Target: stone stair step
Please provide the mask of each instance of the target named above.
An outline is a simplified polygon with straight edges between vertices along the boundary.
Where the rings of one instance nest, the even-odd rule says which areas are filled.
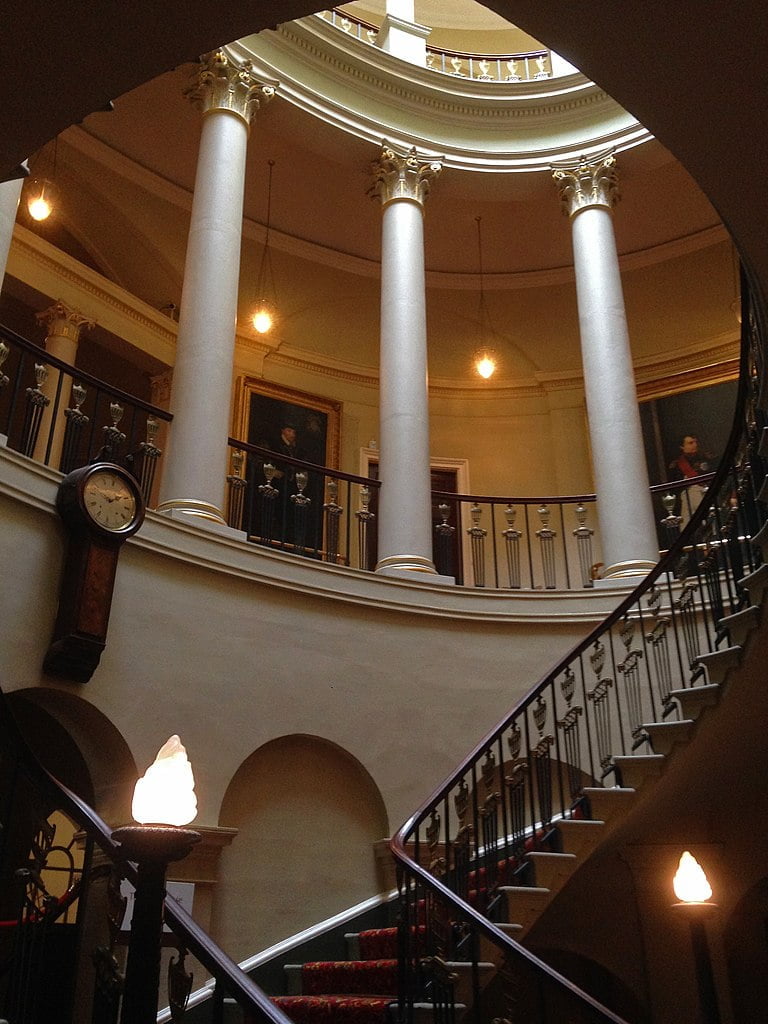
[[[561,839],[564,852],[580,855],[585,855],[591,852],[601,842],[605,832],[605,822],[598,819],[571,819],[562,819],[557,826]]]
[[[641,727],[648,736],[654,753],[667,756],[677,744],[687,742],[692,734],[695,724],[694,719],[684,719],[676,721],[647,723]]]
[[[742,648],[736,644],[731,646],[700,655],[696,660],[698,665],[703,665],[706,669],[708,682],[722,684],[730,670],[738,665]]]
[[[762,599],[763,593],[768,585],[768,563],[762,565],[756,570],[746,575],[739,581],[739,585],[746,589],[749,594],[751,603],[759,605]]]
[[[648,779],[657,778],[661,773],[666,758],[661,754],[642,754],[640,755],[618,755],[613,758],[614,763],[619,772],[622,782],[635,790],[641,788]]]
[[[588,797],[594,819],[608,824],[615,816],[624,814],[634,803],[637,795],[635,789],[629,786],[615,787],[586,787],[583,794]]]
[[[515,923],[523,930],[537,918],[548,902],[551,896],[551,890],[538,886],[500,886],[498,891],[503,894],[506,900],[507,912],[509,923]]]
[[[670,691],[670,697],[677,700],[682,714],[686,719],[696,719],[703,709],[715,706],[719,701],[722,688],[718,683],[709,683],[697,686],[678,689]]]
[[[748,636],[757,626],[759,622],[759,606],[751,605],[737,612],[722,618],[718,623],[718,629],[726,630],[732,644],[743,646]],[[765,539],[768,545],[768,532]],[[764,530],[768,527],[766,523]]]
[[[534,877],[538,886],[555,891],[559,890],[571,876],[577,865],[578,859],[574,853],[567,853],[540,851],[533,851],[527,854],[528,861],[534,865]]]

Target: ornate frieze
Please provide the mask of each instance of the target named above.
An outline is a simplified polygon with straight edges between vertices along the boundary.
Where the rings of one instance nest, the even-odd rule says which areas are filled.
[[[380,157],[371,165],[374,181],[368,193],[374,196],[379,196],[383,205],[398,200],[413,201],[423,206],[433,182],[442,169],[442,163],[438,160],[420,159],[414,146],[404,157],[398,154],[384,142]]]
[[[556,168],[553,172],[553,178],[557,185],[564,211],[567,215],[572,217],[583,209],[595,206],[611,209],[619,199],[617,170],[615,156],[611,154],[589,162],[584,156],[575,167]]]
[[[249,125],[254,113],[274,96],[277,83],[266,83],[255,76],[251,61],[233,61],[224,50],[217,50],[203,56],[198,67],[194,84],[185,93],[186,97],[206,114],[213,111],[228,111],[238,115]]]

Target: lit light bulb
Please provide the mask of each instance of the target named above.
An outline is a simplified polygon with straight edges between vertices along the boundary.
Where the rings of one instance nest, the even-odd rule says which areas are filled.
[[[695,858],[689,851],[685,851],[681,856],[678,868],[673,881],[673,889],[678,900],[685,903],[704,903],[712,897],[712,889],[703,870]]]
[[[158,753],[154,762],[136,783],[132,806],[132,815],[139,824],[165,824],[182,826],[191,822],[197,814],[197,802],[194,790],[194,779],[190,762],[178,735],[172,735]]]
[[[496,367],[495,361],[488,354],[484,354],[478,358],[475,364],[475,367],[478,374],[485,379],[490,378],[495,371]]]
[[[265,334],[269,332],[273,326],[274,322],[274,318],[272,313],[266,304],[261,304],[253,315],[252,320],[253,326],[256,331],[261,334]]]
[[[52,204],[48,195],[46,195],[46,183],[43,182],[39,189],[32,193],[28,201],[27,206],[30,216],[36,221],[42,221],[48,218],[52,211]]]

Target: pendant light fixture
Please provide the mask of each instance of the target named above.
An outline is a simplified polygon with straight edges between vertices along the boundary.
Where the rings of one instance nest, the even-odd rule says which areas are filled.
[[[479,296],[479,309],[478,313],[479,329],[479,346],[475,349],[472,360],[474,368],[478,375],[485,379],[489,379],[496,371],[498,359],[495,351],[490,347],[489,342],[492,332],[491,322],[486,303],[484,288],[481,216],[476,217],[478,244]]]
[[[33,220],[41,222],[47,219],[53,211],[55,203],[56,191],[55,186],[58,139],[57,136],[54,141],[52,169],[50,178],[40,177],[33,179],[28,188],[27,195],[27,209]]]
[[[276,161],[269,159],[268,164],[269,168],[266,225],[265,241],[256,284],[257,302],[252,317],[252,323],[255,330],[260,334],[266,334],[273,328],[276,318],[275,291],[274,276],[270,246],[271,207],[273,168]]]

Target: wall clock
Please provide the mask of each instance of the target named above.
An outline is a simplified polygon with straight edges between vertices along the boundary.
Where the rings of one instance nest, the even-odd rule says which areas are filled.
[[[145,505],[138,483],[128,471],[116,464],[101,462],[76,469],[61,481],[57,497],[57,508],[69,534],[57,616],[53,637],[42,667],[47,673],[80,682],[88,682],[96,668],[105,645],[119,552],[123,543],[138,530],[144,519]]]

